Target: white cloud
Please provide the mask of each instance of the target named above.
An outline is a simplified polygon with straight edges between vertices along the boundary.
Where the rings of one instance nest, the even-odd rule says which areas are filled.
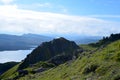
[[[15,0],[0,0],[0,2],[5,3],[3,4],[8,4],[13,2]]]
[[[103,18],[120,18],[120,15],[90,15],[90,17]]]
[[[120,32],[120,23],[107,21],[95,18],[79,16],[74,16],[61,14],[46,12],[39,12],[30,10],[26,10],[18,9],[16,5],[3,5],[5,6],[0,6],[0,32],[3,33],[35,33],[39,34],[46,33],[63,34],[72,34],[72,33],[76,34],[93,35],[102,35],[116,32]]]
[[[32,8],[30,7],[35,8],[52,8],[53,6],[53,4],[49,3],[34,3],[30,4],[18,4],[20,8]]]
[[[43,4],[39,3],[35,3],[37,4],[33,4],[34,6],[41,7],[52,7],[52,4],[48,3],[41,3]]]

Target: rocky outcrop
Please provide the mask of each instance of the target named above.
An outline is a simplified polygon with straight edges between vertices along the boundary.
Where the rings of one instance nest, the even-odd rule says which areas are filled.
[[[73,56],[72,55],[68,55],[63,54],[59,55],[58,55],[50,59],[48,62],[51,63],[55,64],[57,67],[57,65],[65,63],[67,61],[72,60]]]
[[[79,46],[77,46],[75,42],[71,41],[68,40],[62,37],[60,38],[58,38],[53,40],[49,42],[45,42],[43,43],[31,52],[31,54],[27,55],[27,58],[26,56],[25,61],[24,59],[22,63],[19,67],[19,69],[22,69],[27,67],[31,64],[33,64],[40,61],[45,61],[49,60],[54,57],[58,55],[64,55],[62,54],[67,55],[71,56],[75,54],[74,53],[78,48],[79,50]]]

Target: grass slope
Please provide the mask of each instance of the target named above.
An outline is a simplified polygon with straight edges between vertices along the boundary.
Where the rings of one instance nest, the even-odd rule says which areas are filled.
[[[20,64],[17,64],[17,65],[13,67],[4,73],[0,76],[0,80],[3,79],[3,80],[6,79],[16,76],[16,72]]]
[[[19,63],[20,62],[8,62],[4,63],[0,63],[0,75],[8,70]]]
[[[87,51],[92,51],[97,49],[98,48],[88,44],[82,44],[78,46],[80,46],[80,47]]]
[[[114,42],[108,45],[104,48],[101,48],[99,49],[95,52],[94,53],[85,55],[87,53],[82,53],[83,57],[79,57],[77,60],[68,62],[59,66],[55,68],[50,69],[42,73],[38,73],[33,75],[33,74],[28,75],[24,77],[22,77],[18,80],[119,80],[120,78],[120,41],[115,41],[117,42]]]

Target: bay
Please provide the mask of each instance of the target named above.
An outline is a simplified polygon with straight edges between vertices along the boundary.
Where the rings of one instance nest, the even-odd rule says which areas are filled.
[[[19,62],[25,58],[28,54],[30,54],[33,49],[29,49],[31,50],[22,50],[8,51],[0,51],[0,63],[3,63],[12,61]]]

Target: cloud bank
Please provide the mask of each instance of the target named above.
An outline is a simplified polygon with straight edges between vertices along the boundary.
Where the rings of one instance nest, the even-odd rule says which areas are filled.
[[[18,5],[4,5],[0,6],[0,32],[3,33],[10,33],[19,34],[28,33],[45,34],[68,34],[91,35],[105,35],[116,32],[120,32],[120,23],[116,22],[108,21],[96,18],[81,16],[76,16],[61,14],[47,12],[43,12],[28,10],[20,9],[16,6]],[[7,1],[11,1],[13,0],[9,0]]]
[[[4,4],[9,4],[15,1],[13,0],[0,0],[0,2],[2,2]]]

